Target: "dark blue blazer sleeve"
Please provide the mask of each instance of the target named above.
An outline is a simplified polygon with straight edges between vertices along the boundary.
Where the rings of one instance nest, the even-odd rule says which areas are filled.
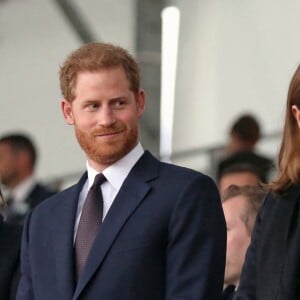
[[[224,276],[226,245],[226,228],[223,213],[219,196],[216,186],[211,179],[205,176],[199,176],[189,183],[182,191],[182,193],[174,208],[169,227],[169,241],[167,249],[167,283],[166,300],[185,299],[197,300],[212,299],[216,300],[221,298]]]

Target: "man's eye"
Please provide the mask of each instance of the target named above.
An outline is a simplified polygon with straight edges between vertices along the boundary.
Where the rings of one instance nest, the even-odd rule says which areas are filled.
[[[122,108],[125,104],[126,102],[123,100],[118,100],[120,101],[117,101],[114,103],[114,107],[117,108]]]
[[[100,106],[97,104],[90,104],[87,106],[88,110],[94,110],[98,108]]]

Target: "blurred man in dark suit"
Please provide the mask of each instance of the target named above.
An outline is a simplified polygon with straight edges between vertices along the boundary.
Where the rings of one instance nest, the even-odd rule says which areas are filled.
[[[34,175],[35,167],[37,159],[37,150],[32,140],[27,135],[20,133],[13,133],[0,137],[0,181],[7,189],[7,207],[3,213],[5,216],[5,220],[9,223],[22,224],[27,212],[45,199],[54,194],[55,193],[37,181]]]
[[[256,151],[256,146],[261,136],[261,131],[260,126],[258,122],[255,117],[251,114],[241,114],[233,123],[230,129],[228,143],[222,154],[222,158],[218,162],[216,170],[217,174],[219,173],[229,165],[246,163],[256,169],[256,171],[261,179],[262,182],[267,183],[273,175],[272,172],[274,172],[274,164],[272,159],[261,154]]]

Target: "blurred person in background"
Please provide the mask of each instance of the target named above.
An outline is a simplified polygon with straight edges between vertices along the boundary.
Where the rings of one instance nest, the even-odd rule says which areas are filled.
[[[258,212],[267,193],[265,188],[258,186],[240,186],[230,185],[225,191],[222,198],[222,204],[226,222],[227,230],[227,246],[226,261],[224,285],[224,288],[222,300],[231,300],[237,287],[238,287],[246,252],[250,242],[255,220]]]
[[[231,185],[242,186],[248,185],[253,186],[258,186],[263,182],[263,178],[257,167],[245,162],[241,163],[237,163],[233,162],[225,165],[225,164],[218,170],[217,179],[219,191],[222,197],[225,190]]]
[[[249,152],[253,152],[261,136],[261,131],[260,126],[258,122],[255,117],[251,114],[242,114],[234,121],[230,129],[230,131],[228,143],[225,149],[225,154],[226,156],[242,151]]]
[[[32,140],[28,135],[21,133],[12,133],[0,137],[0,179],[1,183],[6,189],[6,199],[7,205],[3,213],[7,222],[17,224],[22,224],[28,211],[33,208],[45,199],[54,194],[55,193],[44,185],[38,182],[34,174],[37,158],[37,150]]]
[[[290,84],[287,99],[285,121],[278,161],[279,172],[276,180],[269,185],[271,191],[267,196],[261,209],[257,217],[252,237],[251,243],[248,249],[238,289],[235,296],[234,300],[293,300],[300,299],[300,180],[300,65],[294,74]]]
[[[20,276],[20,249],[22,230],[21,226],[17,225],[9,224],[3,221],[3,217],[4,216],[0,215],[0,300],[11,300],[15,299],[18,283]],[[0,189],[0,207],[2,208],[6,205]]]
[[[218,160],[216,167],[216,173],[220,172],[220,169],[224,169],[224,166],[235,163],[246,163],[251,165],[255,167],[259,171],[262,182],[267,183],[270,179],[274,170],[274,165],[272,159],[261,154],[257,152],[256,148],[257,144],[261,137],[261,131],[260,126],[258,122],[255,117],[251,114],[241,114],[233,123],[230,129],[228,143],[222,153],[220,158]]]

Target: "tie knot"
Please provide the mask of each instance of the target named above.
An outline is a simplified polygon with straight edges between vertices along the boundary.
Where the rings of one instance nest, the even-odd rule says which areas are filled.
[[[101,173],[100,173],[96,175],[93,183],[93,186],[98,186],[102,184],[106,181],[106,177]]]

